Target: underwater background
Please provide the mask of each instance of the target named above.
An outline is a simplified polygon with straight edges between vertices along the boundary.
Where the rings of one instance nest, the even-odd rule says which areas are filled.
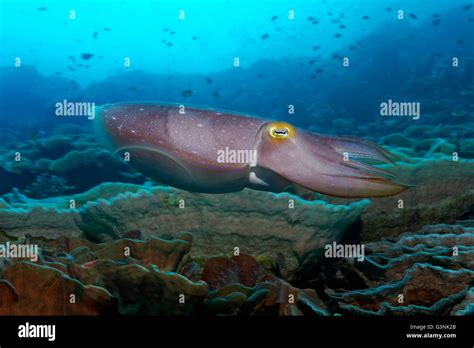
[[[41,257],[35,262],[10,258],[0,258],[0,315],[95,315],[100,314],[205,315],[473,315],[474,311],[474,2],[465,0],[411,1],[320,1],[246,0],[152,1],[27,1],[1,0],[0,11],[0,242],[40,245]],[[57,117],[55,104],[65,101],[101,104],[121,102],[155,101],[222,109],[284,121],[317,133],[354,136],[375,142],[402,158],[393,166],[403,182],[414,186],[394,197],[371,199],[335,198],[297,188],[288,193],[277,194],[248,190],[236,193],[212,195],[183,191],[152,182],[98,143],[88,117]],[[324,247],[333,242],[365,246],[365,261],[324,257]],[[390,101],[420,103],[420,117],[381,117],[381,104]],[[72,304],[64,299],[75,293],[79,302]],[[296,207],[289,209],[288,201],[293,200]]]

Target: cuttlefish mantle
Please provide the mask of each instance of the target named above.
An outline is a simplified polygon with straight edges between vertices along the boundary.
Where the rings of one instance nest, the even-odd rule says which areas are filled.
[[[209,193],[222,193],[239,191],[246,188],[276,192],[283,192],[295,184],[316,192],[339,197],[378,197],[394,195],[405,190],[407,186],[394,182],[394,174],[368,163],[393,163],[395,156],[376,144],[361,139],[319,135],[297,128],[286,122],[277,122],[265,119],[209,109],[202,109],[169,104],[147,103],[120,103],[105,105],[99,108],[95,122],[99,138],[111,151],[127,155],[128,163],[144,175],[160,183],[189,191]]]

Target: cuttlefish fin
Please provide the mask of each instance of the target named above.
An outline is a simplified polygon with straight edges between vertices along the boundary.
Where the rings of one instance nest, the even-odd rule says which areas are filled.
[[[131,150],[135,149],[137,150],[148,151],[150,152],[164,157],[172,163],[176,165],[182,169],[188,175],[189,179],[193,180],[194,178],[193,173],[189,170],[185,164],[175,158],[174,156],[167,152],[150,146],[142,145],[131,145],[127,146],[124,146],[119,148],[114,151],[114,155],[122,151],[127,150]]]

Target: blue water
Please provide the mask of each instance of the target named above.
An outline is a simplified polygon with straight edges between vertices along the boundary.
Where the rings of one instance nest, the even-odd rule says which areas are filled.
[[[3,117],[58,123],[51,115],[51,104],[62,99],[86,100],[98,103],[135,100],[162,100],[220,107],[259,114],[266,117],[285,118],[304,126],[316,126],[329,110],[336,110],[341,117],[369,118],[378,105],[367,103],[367,99],[380,100],[401,97],[409,93],[428,98],[433,88],[442,88],[426,82],[447,70],[453,71],[444,79],[445,86],[454,89],[466,89],[473,84],[474,32],[474,11],[466,0],[414,1],[253,1],[23,1],[3,0],[0,4],[0,105]],[[461,60],[460,68],[453,70],[449,66],[454,55]],[[289,104],[296,105],[296,112],[290,119],[286,109]],[[350,68],[342,68],[341,57],[350,58]],[[20,57],[22,66],[14,69],[15,59]],[[404,20],[397,19],[399,9],[404,10]],[[130,58],[130,66],[123,66],[126,58]],[[236,56],[241,66],[233,67]],[[290,11],[294,11],[294,19],[288,19]],[[70,18],[71,11],[75,11],[74,19]],[[184,10],[184,21],[179,17]]]

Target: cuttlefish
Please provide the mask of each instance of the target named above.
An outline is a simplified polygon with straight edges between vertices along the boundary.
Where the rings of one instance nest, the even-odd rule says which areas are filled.
[[[211,109],[188,107],[181,105],[154,103],[118,103],[104,105],[98,108],[94,122],[100,139],[107,147],[116,153],[120,153],[130,165],[147,177],[159,183],[194,192],[211,193],[224,193],[240,191],[246,188],[276,192],[286,191],[295,185],[327,195],[350,198],[390,196],[404,191],[406,186],[393,181],[393,172],[372,165],[378,163],[394,163],[396,157],[385,149],[371,142],[355,138],[319,135],[296,127],[288,123]]]

